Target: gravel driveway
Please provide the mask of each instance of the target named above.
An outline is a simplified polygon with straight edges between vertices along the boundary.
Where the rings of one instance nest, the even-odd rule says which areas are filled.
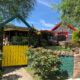
[[[4,70],[3,79],[1,80],[33,80],[32,76],[27,72],[26,71],[24,68],[7,68]]]

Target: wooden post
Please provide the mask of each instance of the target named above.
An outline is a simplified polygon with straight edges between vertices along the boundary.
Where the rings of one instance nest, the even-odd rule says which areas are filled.
[[[3,42],[3,32],[4,30],[3,29],[5,28],[1,27],[0,28],[0,49],[2,52]]]
[[[2,58],[3,46],[3,32],[4,30],[3,29],[5,28],[1,27],[0,28],[0,70],[2,73],[2,68],[3,70],[2,65]],[[2,76],[3,75],[0,75],[0,80]]]
[[[74,57],[74,69],[73,74],[73,78],[79,78],[80,74],[80,54],[75,54]]]

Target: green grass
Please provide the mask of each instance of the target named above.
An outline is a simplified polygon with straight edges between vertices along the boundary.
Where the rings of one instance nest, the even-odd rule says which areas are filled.
[[[70,51],[72,49],[68,48],[70,47],[64,48],[60,46],[49,46],[45,47],[45,48],[53,50],[58,50],[63,51],[61,50],[66,51]]]

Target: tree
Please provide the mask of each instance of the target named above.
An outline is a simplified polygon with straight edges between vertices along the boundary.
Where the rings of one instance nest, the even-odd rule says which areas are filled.
[[[34,5],[35,1],[36,0],[0,0],[0,12],[1,18],[0,16],[1,21],[13,16],[17,14],[18,14],[25,18],[28,17],[29,12],[30,12]]]
[[[77,0],[61,0],[61,2],[59,6],[59,9],[61,13],[61,17],[62,21],[67,21],[65,22],[70,23],[74,25],[74,26],[78,26],[79,28],[80,24],[80,0],[75,1]]]

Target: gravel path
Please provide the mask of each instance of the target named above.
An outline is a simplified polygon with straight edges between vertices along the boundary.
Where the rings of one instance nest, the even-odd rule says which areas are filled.
[[[1,80],[33,80],[32,76],[27,72],[26,71],[24,68],[6,68],[3,75],[3,79]]]
[[[34,80],[32,76],[23,68],[6,68],[3,75],[3,79],[1,80]],[[80,78],[76,79],[66,79],[69,80],[80,80]]]

